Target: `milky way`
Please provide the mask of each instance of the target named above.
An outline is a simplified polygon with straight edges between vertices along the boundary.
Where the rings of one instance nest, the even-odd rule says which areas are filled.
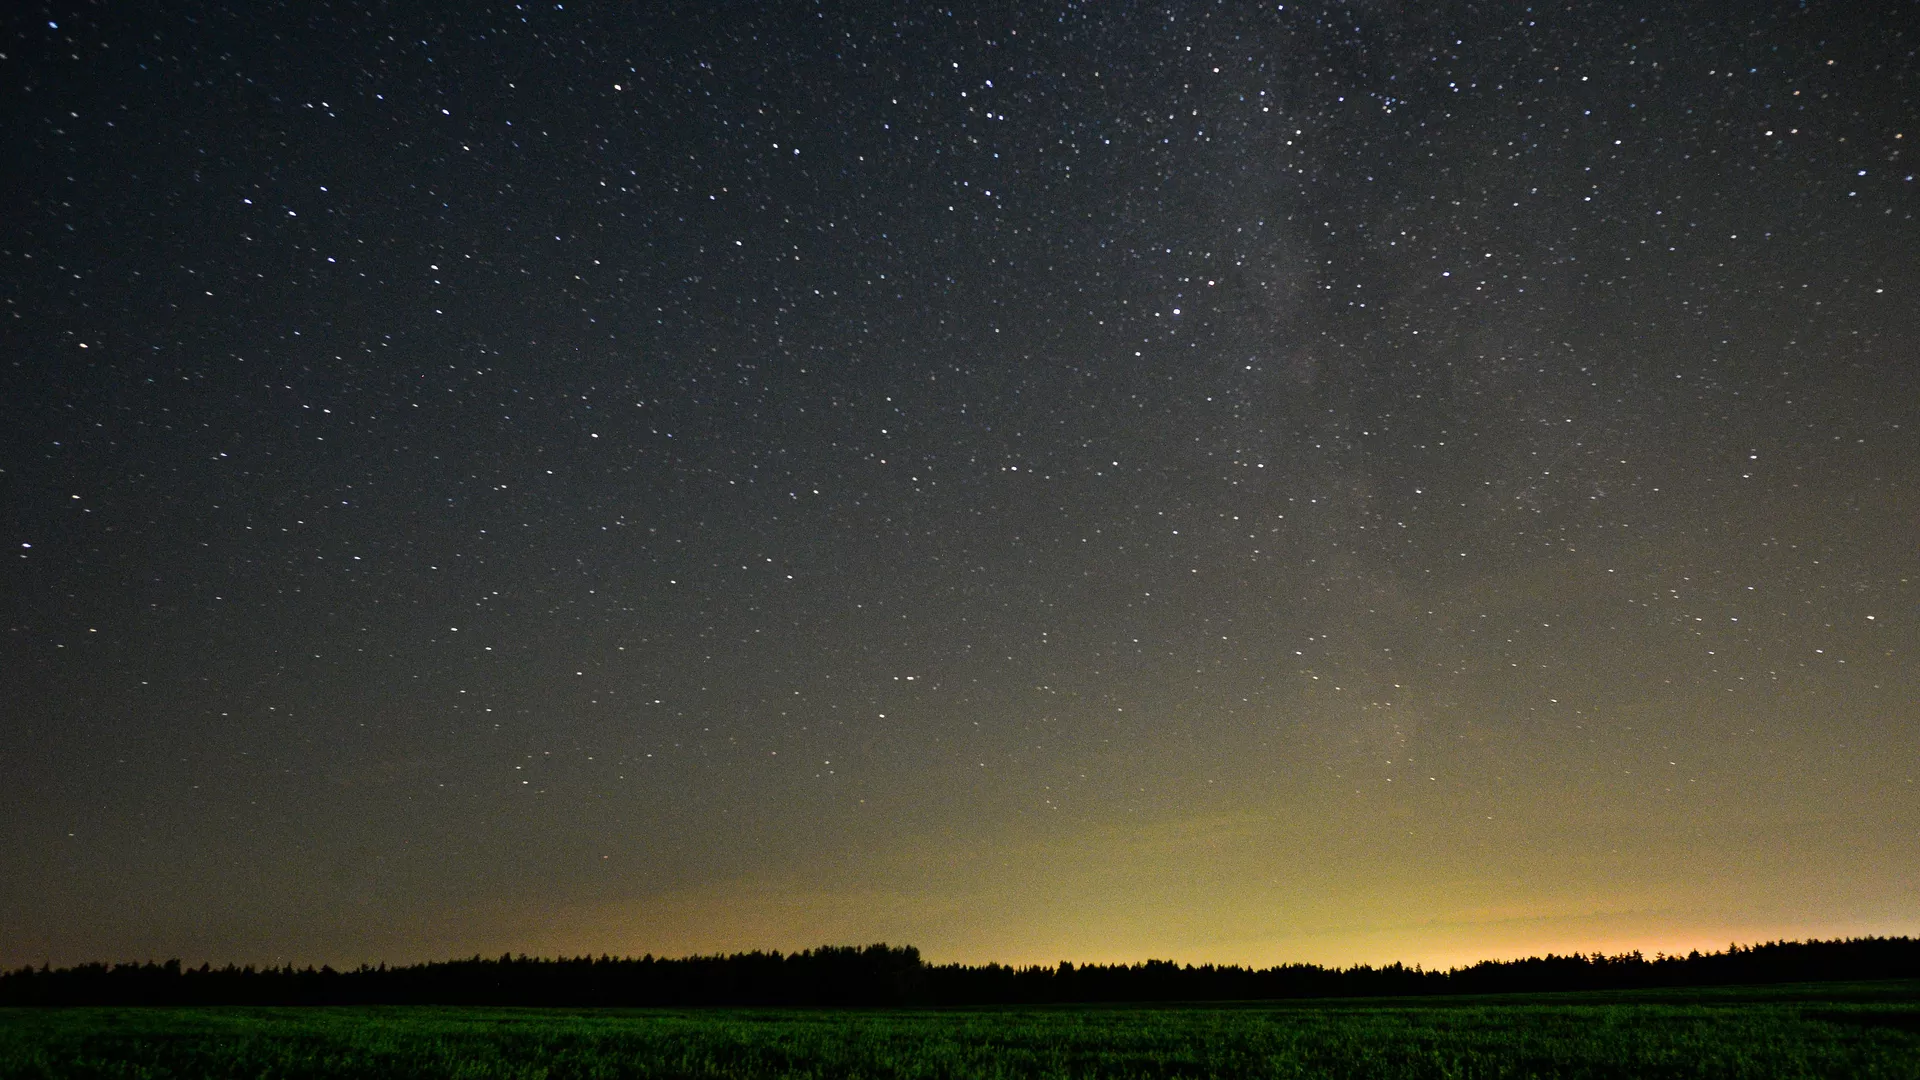
[[[1920,931],[1920,628],[1915,9],[1909,4],[1080,5],[688,10],[589,4],[235,6],[218,0],[117,10],[64,5],[7,14],[0,68],[8,212],[0,222],[0,488],[6,508],[0,651],[0,963],[151,957],[349,963],[511,951],[669,953],[891,940],[944,960],[1426,961],[1573,949],[1683,948],[1762,938]]]

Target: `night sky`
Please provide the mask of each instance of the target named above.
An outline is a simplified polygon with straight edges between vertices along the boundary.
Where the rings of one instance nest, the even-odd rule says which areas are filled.
[[[1906,0],[1807,3],[758,5],[213,3],[9,5],[0,25],[0,628],[0,964],[158,958],[345,964],[512,952],[664,954],[889,940],[940,961],[1451,962],[1540,951],[1717,948],[1732,940],[1920,931],[1920,192],[1920,6]]]

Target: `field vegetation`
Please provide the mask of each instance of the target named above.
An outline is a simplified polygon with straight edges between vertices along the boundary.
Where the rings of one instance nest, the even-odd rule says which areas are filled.
[[[0,1078],[332,1078],[810,1078],[1007,1078],[1340,1077],[1345,1078],[1690,1077],[1920,1077],[1920,982],[1401,999],[1327,1000],[1181,1006],[1094,1005],[952,1009],[567,1009],[410,1006],[8,1008],[0,1011]]]

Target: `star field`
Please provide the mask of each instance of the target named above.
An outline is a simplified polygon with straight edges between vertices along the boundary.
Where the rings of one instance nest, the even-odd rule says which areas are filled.
[[[512,951],[666,953],[877,940],[917,944],[936,960],[1452,961],[1546,950],[1719,947],[1731,938],[1916,932],[1920,474],[1914,5],[1212,5],[674,10],[594,4],[230,6],[26,7],[3,17],[7,214],[0,226],[0,494],[6,505],[0,722],[0,963],[143,957],[350,963]]]

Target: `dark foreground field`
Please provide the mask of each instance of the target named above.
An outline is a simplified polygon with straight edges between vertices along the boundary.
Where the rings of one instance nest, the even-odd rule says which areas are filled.
[[[1139,1008],[1069,1007],[957,1011],[577,1010],[393,1007],[0,1009],[0,1077],[738,1077],[1130,1077],[1920,1077],[1920,982],[1716,990]]]

